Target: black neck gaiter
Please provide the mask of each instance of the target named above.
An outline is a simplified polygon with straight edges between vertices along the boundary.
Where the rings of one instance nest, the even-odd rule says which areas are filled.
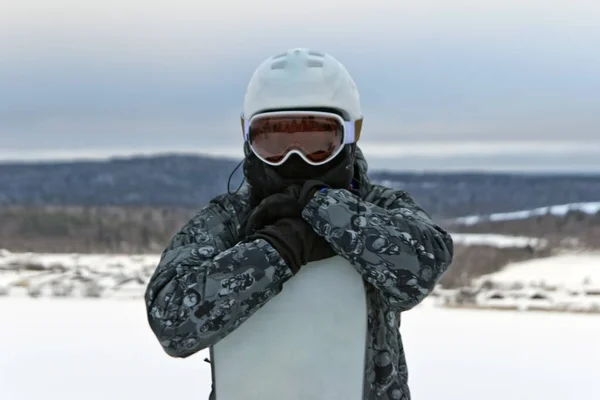
[[[264,163],[253,154],[246,142],[245,147],[244,174],[248,183],[250,195],[250,204],[252,208],[259,204],[263,199],[273,194],[280,192],[289,185],[296,184],[302,185],[306,180],[313,179],[320,180],[334,188],[349,188],[354,174],[354,158],[356,146],[354,144],[346,145],[339,155],[328,163],[320,166],[313,166],[307,163],[300,157],[294,154],[282,166],[274,167]]]

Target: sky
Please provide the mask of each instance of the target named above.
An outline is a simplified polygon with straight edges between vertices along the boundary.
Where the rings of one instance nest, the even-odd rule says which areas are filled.
[[[242,147],[239,120],[245,88],[255,68],[266,58],[292,47],[307,47],[330,53],[347,67],[359,87],[365,118],[361,145],[375,168],[398,169],[558,170],[600,170],[600,23],[600,2],[593,0],[418,1],[388,0],[362,1],[310,0],[287,2],[268,0],[141,1],[5,0],[0,3],[0,160],[97,157],[158,152],[193,152],[240,157]]]

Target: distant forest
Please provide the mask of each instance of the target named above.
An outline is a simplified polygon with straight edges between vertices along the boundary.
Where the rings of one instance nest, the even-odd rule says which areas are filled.
[[[217,194],[226,192],[228,181],[237,164],[234,160],[196,156],[167,155],[163,156],[128,158],[91,162],[61,162],[0,164],[0,205],[67,206],[131,206],[197,209]],[[590,201],[600,201],[600,175],[546,175],[462,173],[428,173],[372,172],[371,177],[375,182],[406,190],[431,214],[437,218],[446,218],[466,215],[518,210],[557,204]],[[231,189],[235,190],[242,182],[241,167],[231,178]]]

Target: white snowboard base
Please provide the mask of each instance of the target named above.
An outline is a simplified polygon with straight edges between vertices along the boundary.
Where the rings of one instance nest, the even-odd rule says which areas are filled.
[[[349,262],[338,256],[329,259],[307,264],[293,277],[284,284],[282,292],[270,300],[236,329],[212,348],[212,363],[214,371],[216,400],[362,400],[367,332],[367,303],[363,279]]]

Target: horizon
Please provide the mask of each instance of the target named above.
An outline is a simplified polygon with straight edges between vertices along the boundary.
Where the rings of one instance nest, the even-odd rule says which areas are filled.
[[[243,157],[236,157],[231,154],[215,154],[191,151],[175,151],[128,151],[120,152],[112,151],[106,154],[91,154],[87,153],[82,155],[68,153],[53,157],[23,157],[3,158],[0,152],[0,167],[13,166],[35,166],[64,165],[86,163],[109,163],[115,161],[133,161],[151,158],[176,157],[195,157],[212,159],[216,161],[224,160],[233,163],[239,163]],[[369,173],[386,174],[439,174],[458,175],[462,174],[489,175],[556,176],[579,176],[600,177],[600,169],[590,169],[573,167],[568,169],[536,168],[532,169],[524,168],[505,168],[481,169],[470,167],[442,168],[416,168],[412,167],[400,168],[385,168],[386,163],[376,159],[374,164],[367,156],[369,167]]]

